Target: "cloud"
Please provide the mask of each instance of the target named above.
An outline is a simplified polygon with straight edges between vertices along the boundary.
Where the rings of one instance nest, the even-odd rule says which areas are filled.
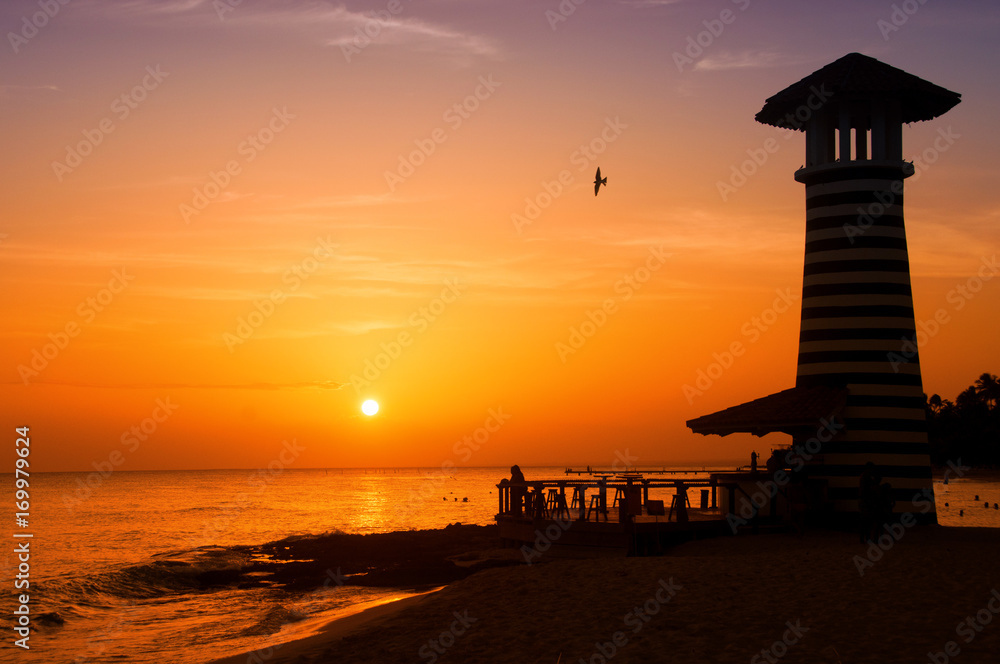
[[[238,384],[186,383],[107,383],[103,384],[86,382],[33,380],[31,385],[40,385],[84,388],[89,389],[125,389],[129,390],[144,389],[216,389],[239,390],[270,390],[293,389],[309,389],[338,390],[346,384],[330,380],[305,381],[288,383],[270,383],[266,382]],[[22,385],[22,382],[6,382],[0,384],[9,385]]]
[[[618,0],[618,4],[645,8],[648,7],[653,7],[677,4],[685,0]]]
[[[367,207],[398,203],[398,199],[394,198],[392,194],[386,193],[379,194],[353,194],[349,195],[316,197],[298,202],[293,208],[328,208],[351,207]]]
[[[382,17],[372,13],[350,12],[341,8],[334,22],[340,34],[326,41],[327,45],[344,48],[352,46],[356,47],[370,39],[371,43],[411,45],[422,51],[433,51],[447,54],[497,57],[498,49],[492,40],[479,35],[469,34],[441,25],[410,17]]]
[[[444,24],[415,17],[409,3],[400,5],[402,10],[394,15],[389,12],[386,4],[376,4],[373,10],[353,11],[342,5],[335,6],[315,0],[291,0],[277,4],[268,0],[182,0],[91,0],[80,6],[103,12],[113,19],[139,20],[147,18],[161,25],[169,21],[188,26],[227,28],[231,26],[252,25],[272,30],[278,28],[311,33],[317,42],[330,46],[343,47],[354,45],[356,39],[370,39],[371,44],[406,46],[415,50],[467,57],[497,57],[499,48],[495,41],[481,35],[464,32]]]
[[[62,92],[59,88],[53,85],[38,85],[34,86],[18,85],[0,85],[0,98],[5,98],[26,97],[41,92],[45,94],[53,92]]]
[[[708,70],[757,69],[792,64],[803,61],[802,60],[770,51],[745,51],[740,53],[723,52],[703,58],[695,65],[695,70]]]

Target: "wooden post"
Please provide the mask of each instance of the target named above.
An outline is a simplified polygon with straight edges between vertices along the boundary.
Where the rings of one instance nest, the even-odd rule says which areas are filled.
[[[499,511],[500,514],[504,514],[510,511],[508,480],[505,478],[497,485],[498,489]]]
[[[629,504],[631,496],[633,484],[633,479],[630,477],[626,479],[626,485],[624,489],[622,498],[619,502],[619,523],[623,524],[628,522],[629,510]]]
[[[840,101],[839,110],[839,133],[838,138],[839,158],[841,163],[845,163],[851,161],[851,126],[850,101],[846,99]]]

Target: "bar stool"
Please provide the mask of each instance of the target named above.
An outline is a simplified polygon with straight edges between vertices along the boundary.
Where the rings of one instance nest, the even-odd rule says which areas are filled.
[[[611,508],[616,507],[621,501],[624,496],[624,489],[621,487],[615,487],[615,494]]]
[[[558,505],[559,490],[555,488],[549,488],[548,491],[546,501],[546,507],[550,510],[557,507]]]
[[[677,503],[677,496],[675,493],[672,497],[670,509],[668,513],[668,522],[675,508],[676,508],[680,514],[680,507]],[[686,493],[684,494],[686,501],[686,507],[690,508],[691,507],[689,498]]]
[[[582,487],[576,485],[573,489],[573,495],[571,507],[574,509],[582,509],[584,491]]]
[[[608,521],[608,516],[606,510],[601,510],[600,505],[600,496],[598,495],[591,496],[590,505],[587,511],[586,521],[590,519],[591,512],[595,510],[598,512],[598,519],[601,514],[603,514],[605,518],[605,521]]]
[[[566,503],[565,494],[561,493],[556,493],[555,500],[553,507],[551,509],[551,516],[555,517],[564,513],[568,519],[570,512]]]
[[[547,506],[545,497],[541,491],[542,490],[536,490],[529,494],[532,505],[530,516],[534,518],[549,518],[549,512]]]

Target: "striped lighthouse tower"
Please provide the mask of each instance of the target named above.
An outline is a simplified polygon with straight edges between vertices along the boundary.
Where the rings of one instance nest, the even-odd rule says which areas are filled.
[[[758,122],[806,132],[806,163],[794,176],[806,186],[806,229],[801,321],[796,388],[824,387],[847,388],[846,404],[842,412],[843,429],[808,463],[809,477],[825,480],[836,513],[858,512],[859,479],[869,461],[892,488],[897,512],[913,512],[922,522],[936,522],[920,368],[903,213],[904,179],[913,173],[913,166],[902,159],[902,124],[933,119],[959,103],[961,96],[869,57],[852,52],[769,98],[756,117]]]

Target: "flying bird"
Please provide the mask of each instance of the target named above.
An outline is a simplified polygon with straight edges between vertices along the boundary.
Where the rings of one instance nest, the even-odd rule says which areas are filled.
[[[607,185],[607,177],[601,178],[601,174],[600,167],[598,167],[596,172],[595,187],[595,196],[597,196],[599,190],[601,185]]]

